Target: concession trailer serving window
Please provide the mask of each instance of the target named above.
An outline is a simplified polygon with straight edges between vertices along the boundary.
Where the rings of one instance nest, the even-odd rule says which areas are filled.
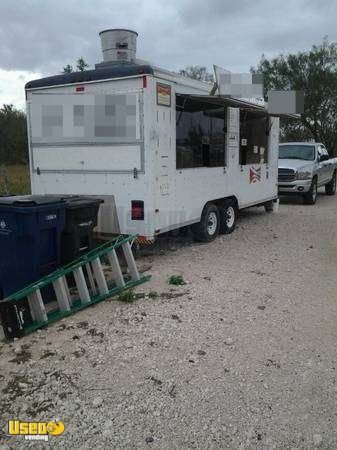
[[[239,161],[240,165],[268,163],[268,148],[269,120],[267,116],[244,110],[240,112],[240,146]]]
[[[239,161],[240,165],[268,163],[268,138],[270,130],[270,123],[268,113],[264,106],[257,105],[241,100],[228,97],[205,95],[176,94],[176,137],[177,169],[193,167],[214,167],[226,165],[226,153],[227,115],[228,107],[240,109],[240,134]]]
[[[177,169],[204,167],[220,167],[225,165],[226,133],[226,107],[214,105],[208,103],[177,95],[176,100],[176,165]]]

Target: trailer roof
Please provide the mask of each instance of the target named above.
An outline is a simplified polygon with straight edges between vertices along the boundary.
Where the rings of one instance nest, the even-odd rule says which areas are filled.
[[[96,81],[108,79],[118,78],[149,74],[153,75],[153,68],[149,65],[127,64],[119,64],[117,65],[112,65],[108,67],[85,71],[68,73],[52,76],[30,81],[25,85],[25,89],[31,89],[35,88],[56,86],[59,85],[74,84],[92,81]]]

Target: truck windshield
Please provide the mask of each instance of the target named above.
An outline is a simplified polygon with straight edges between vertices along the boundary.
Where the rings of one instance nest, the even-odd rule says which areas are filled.
[[[312,145],[298,145],[292,144],[290,145],[283,145],[279,146],[279,159],[295,159],[306,160],[310,161],[315,159],[315,147]]]

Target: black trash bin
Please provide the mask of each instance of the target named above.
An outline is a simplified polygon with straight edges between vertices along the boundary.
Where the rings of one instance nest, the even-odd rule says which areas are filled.
[[[61,259],[62,265],[66,264],[78,258],[94,248],[93,230],[97,223],[97,217],[100,204],[104,201],[101,199],[91,198],[87,197],[74,196],[72,197],[62,197],[66,201],[65,216],[66,216],[64,228],[61,239]]]
[[[59,268],[60,264],[60,241],[65,222],[65,202],[62,198],[54,196],[40,196],[29,195],[23,196],[0,197],[0,298],[6,297]]]

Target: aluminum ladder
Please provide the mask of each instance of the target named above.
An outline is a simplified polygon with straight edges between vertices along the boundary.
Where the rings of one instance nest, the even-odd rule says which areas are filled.
[[[125,236],[121,235],[92,250],[76,260],[50,274],[38,281],[11,295],[0,302],[0,316],[6,339],[23,336],[73,313],[119,293],[123,290],[131,288],[148,280],[150,275],[140,276],[132,251],[132,242],[138,237],[134,235]],[[57,308],[48,307],[43,298],[48,290],[49,294],[52,288],[55,295]],[[123,275],[117,252],[117,248],[121,248],[128,268],[128,273]],[[102,258],[112,274],[112,280],[107,280],[102,265]],[[72,275],[75,282],[76,294],[72,296],[68,281]]]

